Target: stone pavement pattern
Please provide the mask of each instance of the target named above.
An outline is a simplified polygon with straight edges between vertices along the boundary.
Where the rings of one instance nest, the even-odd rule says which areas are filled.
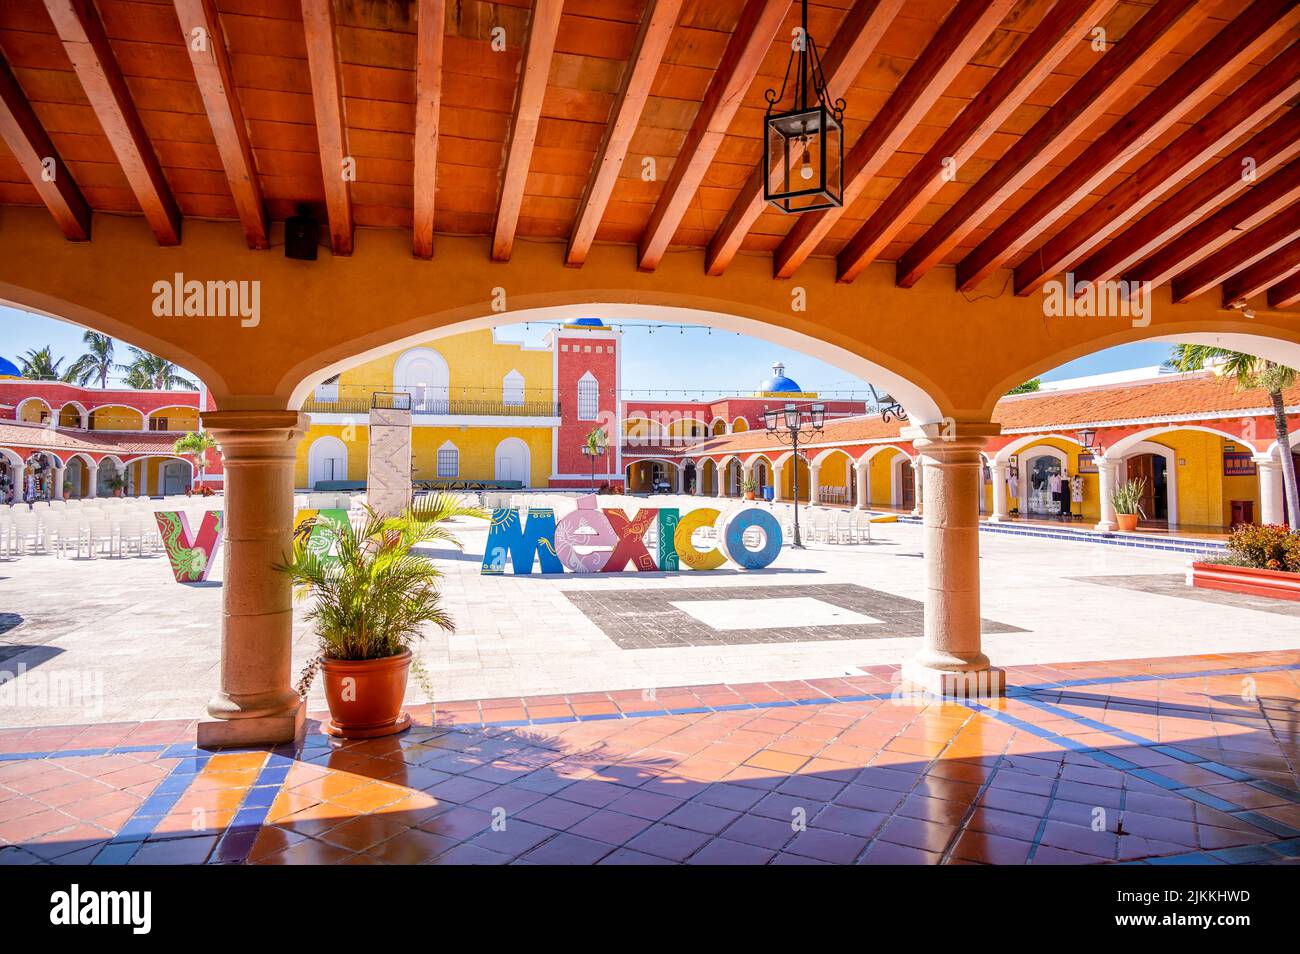
[[[193,721],[0,729],[0,864],[387,863],[651,864],[984,863],[1298,863],[1300,849],[1300,651],[1013,667],[1008,699],[962,704],[895,694],[896,668],[880,666],[846,678],[474,701],[416,710],[417,727],[400,736],[349,744],[327,739],[313,722],[303,745],[221,752],[196,750]]]
[[[486,535],[480,524],[464,523],[465,552],[439,551],[447,605],[459,628],[451,635],[435,632],[417,647],[435,700],[475,699],[859,675],[863,665],[898,665],[918,648],[923,568],[920,527],[903,524],[876,525],[873,545],[814,544],[804,552],[785,549],[770,570],[566,576],[480,576],[479,567]],[[206,585],[175,584],[163,557],[84,561],[29,556],[0,563],[0,671],[29,670],[10,690],[21,691],[33,678],[99,681],[103,691],[62,705],[0,707],[0,724],[19,725],[196,718],[218,685],[221,561]],[[985,649],[1002,666],[1284,649],[1300,645],[1300,619],[1275,612],[1269,600],[1199,592],[1176,585],[1189,558],[1184,554],[984,533],[980,538]],[[300,606],[295,610],[295,668],[315,649]],[[653,611],[689,621],[692,640],[676,639],[649,615]],[[744,600],[764,616],[747,629],[734,626],[734,600]],[[725,615],[690,616],[701,588]],[[880,622],[836,621],[837,605]],[[424,686],[412,679],[407,702],[429,702]],[[325,705],[319,683],[308,700],[312,709]],[[789,602],[802,586],[817,604]]]

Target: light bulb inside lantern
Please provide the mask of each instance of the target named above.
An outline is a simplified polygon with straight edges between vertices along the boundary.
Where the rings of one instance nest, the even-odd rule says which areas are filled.
[[[811,158],[809,149],[805,145],[801,159],[801,167],[799,173],[802,179],[807,180],[813,178],[814,172],[811,163]]]

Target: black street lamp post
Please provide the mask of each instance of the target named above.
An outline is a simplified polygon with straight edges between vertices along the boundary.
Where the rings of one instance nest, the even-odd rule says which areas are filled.
[[[823,432],[825,405],[820,403],[801,406],[787,403],[783,409],[766,409],[763,414],[766,433],[792,447],[793,535],[792,548],[803,548],[800,532],[798,500],[799,490],[798,480],[799,444]]]
[[[594,445],[589,443],[583,445],[582,451],[584,455],[589,457],[591,469],[592,493],[596,492],[597,488],[595,479],[596,463],[598,459],[604,456],[607,448],[603,445]]]

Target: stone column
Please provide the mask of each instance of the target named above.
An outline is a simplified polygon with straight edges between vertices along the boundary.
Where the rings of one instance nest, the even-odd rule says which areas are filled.
[[[1280,459],[1274,456],[1255,456],[1253,460],[1257,467],[1261,504],[1259,518],[1262,524],[1285,524],[1284,510],[1285,490],[1284,477]]]
[[[1002,695],[1004,688],[1002,670],[994,669],[981,649],[980,610],[979,522],[978,496],[981,488],[981,447],[1000,430],[997,424],[986,422],[950,423],[909,428],[925,477],[926,498],[923,519],[923,547],[925,562],[924,647],[902,667],[904,680],[938,694],[963,696]]]
[[[66,466],[56,466],[54,470],[53,485],[51,489],[51,500],[64,500],[64,484],[66,472]]]
[[[1095,525],[1095,529],[1106,532],[1114,531],[1118,526],[1114,507],[1111,495],[1118,482],[1118,461],[1112,461],[1103,456],[1096,460],[1098,471],[1100,515],[1099,522]]]
[[[914,479],[914,508],[912,512],[912,516],[922,516],[924,511],[923,491],[924,487],[924,469],[918,448],[918,455],[912,459],[911,463]]]
[[[809,501],[810,505],[815,505],[820,503],[820,466],[809,466],[809,478],[810,482],[809,493]]]
[[[92,499],[97,497],[98,493],[97,489],[99,466],[98,464],[93,463],[87,467],[87,490],[86,497]]]
[[[403,512],[411,503],[412,491],[412,464],[411,411],[407,408],[371,408],[368,420],[367,502],[379,515],[395,516]]]
[[[1000,522],[1008,520],[1006,468],[1005,464],[994,462],[990,467],[992,484],[993,509],[988,518],[988,522]]]
[[[727,477],[727,470],[719,466],[715,466],[714,470],[715,484],[715,497],[721,498],[726,496],[726,488],[725,484]]]
[[[857,509],[867,511],[871,510],[870,499],[870,464],[859,462],[855,467],[855,476],[857,487],[856,491],[857,499]]]
[[[199,745],[263,744],[291,741],[301,733],[304,721],[303,704],[291,685],[292,607],[289,580],[272,567],[290,554],[292,542],[294,469],[296,446],[308,427],[308,418],[295,411],[277,410],[209,411],[202,415],[203,426],[215,436],[224,457],[224,576],[220,688],[207,705],[212,720],[198,724]]]
[[[779,467],[772,467],[773,503],[783,501],[782,486],[782,476],[783,468]]]

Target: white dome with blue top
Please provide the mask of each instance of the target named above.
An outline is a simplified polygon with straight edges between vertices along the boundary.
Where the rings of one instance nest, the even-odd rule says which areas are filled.
[[[0,357],[0,377],[21,377],[23,372],[13,363],[1,356]]]
[[[802,389],[796,382],[784,375],[784,365],[778,361],[772,366],[772,375],[761,384],[760,391],[764,393],[801,393]]]

